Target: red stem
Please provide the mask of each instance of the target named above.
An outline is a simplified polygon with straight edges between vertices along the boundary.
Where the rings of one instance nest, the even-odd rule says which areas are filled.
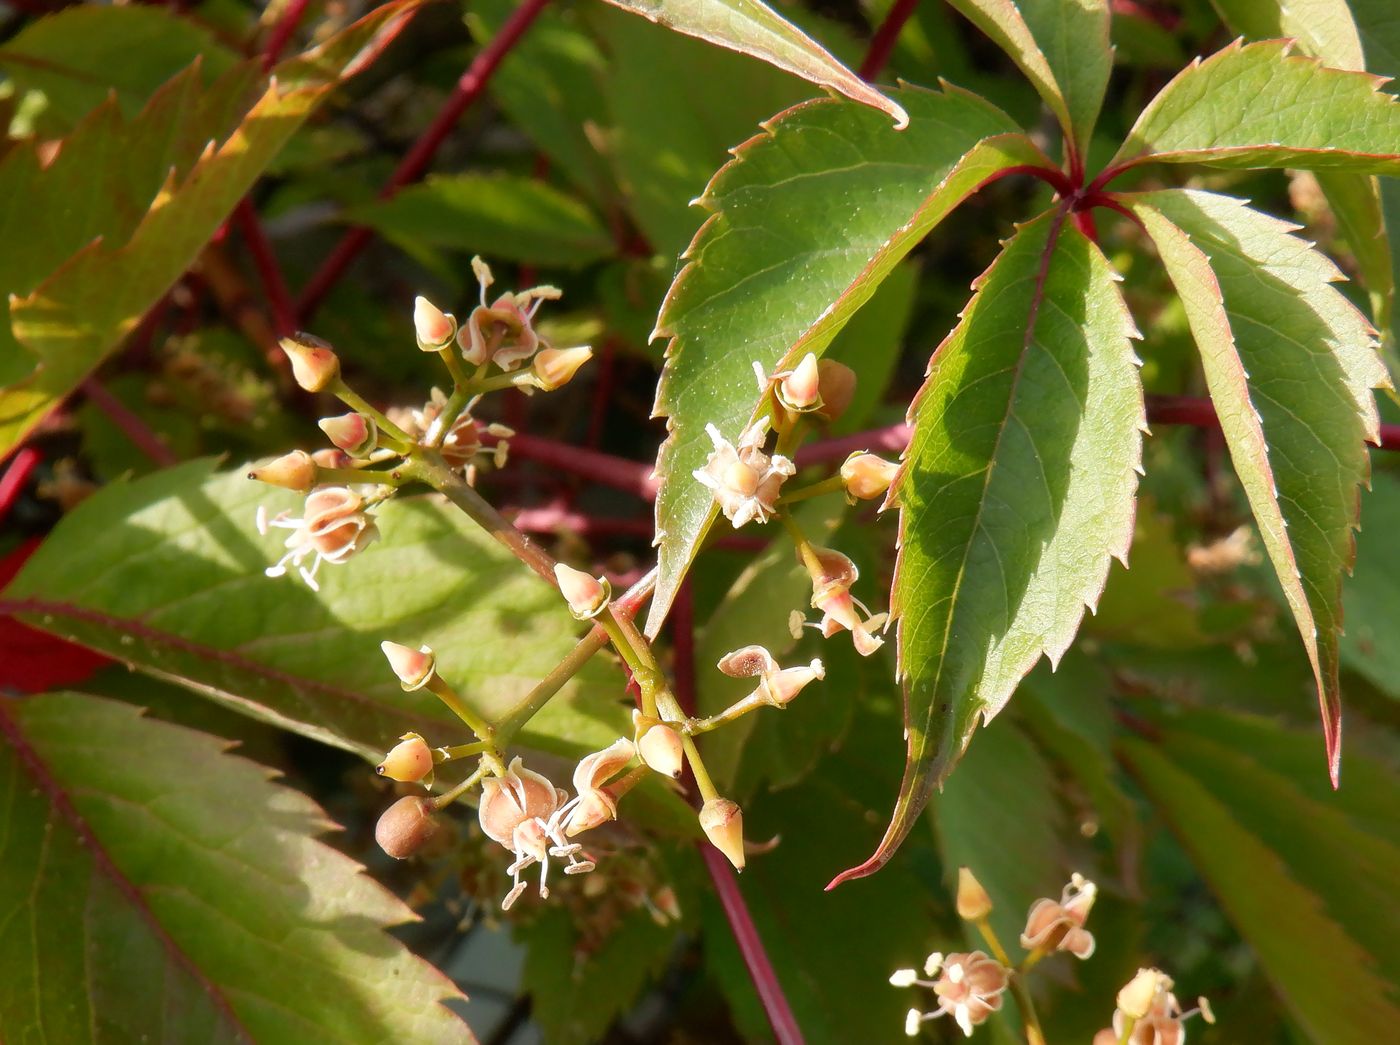
[[[17,452],[0,479],[0,521],[3,521],[13,507],[30,476],[42,459],[42,453],[31,447],[24,447]]]
[[[268,71],[275,66],[292,35],[298,26],[309,4],[309,0],[290,0],[290,2],[268,37],[263,56],[263,69]]]
[[[1003,168],[983,180],[973,191],[975,193],[1000,180],[1011,175],[1024,174],[1036,177],[1050,185],[1063,200],[1072,197],[1076,191],[1073,183],[1065,173],[1055,168],[1037,165],[1016,165]]]
[[[511,456],[530,460],[630,493],[644,500],[655,499],[658,484],[653,475],[652,467],[648,464],[536,436],[516,435],[509,439]]]
[[[89,401],[110,419],[127,437],[132,443],[157,465],[168,467],[179,463],[179,458],[147,424],[109,392],[94,377],[87,377],[80,386]]]
[[[250,199],[246,196],[236,207],[233,217],[246,244],[269,301],[275,332],[280,336],[291,335],[297,328],[296,312],[289,289],[273,250]]]
[[[379,194],[381,198],[391,197],[401,187],[420,178],[437,150],[463,114],[483,92],[498,66],[550,0],[526,0],[512,14],[497,34],[475,57],[434,119],[400,163]],[[358,225],[349,231],[336,245],[321,267],[311,278],[297,303],[297,314],[303,324],[343,275],[351,263],[373,236],[372,230]]]
[[[915,10],[918,0],[897,0],[873,35],[867,52],[858,72],[861,77],[868,81],[880,74],[886,64],[902,29]]]

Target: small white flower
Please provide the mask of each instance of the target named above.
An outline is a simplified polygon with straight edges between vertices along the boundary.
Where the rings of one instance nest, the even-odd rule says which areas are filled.
[[[576,857],[583,846],[568,841],[562,830],[563,819],[577,803],[567,801],[567,792],[557,788],[545,777],[524,767],[520,758],[515,757],[503,777],[488,777],[483,783],[481,800],[478,812],[480,825],[486,835],[513,853],[516,859],[507,869],[514,882],[502,903],[502,910],[508,910],[526,888],[520,874],[537,862],[541,866],[539,895],[548,899],[547,879],[550,857],[568,859],[564,874],[585,873],[594,869],[594,862]]]
[[[284,543],[288,552],[275,564],[264,571],[268,577],[278,577],[286,574],[288,564],[297,568],[302,579],[315,591],[319,590],[316,575],[322,562],[342,563],[377,538],[378,531],[361,495],[348,487],[329,486],[315,489],[307,496],[302,519],[291,518],[286,511],[268,520],[265,509],[259,507],[256,518],[259,534],[266,534],[269,528],[281,528],[293,530]],[[310,569],[301,566],[303,559],[315,555]]]
[[[762,417],[743,432],[736,446],[725,439],[713,424],[705,426],[715,448],[708,458],[705,468],[693,472],[694,477],[712,492],[722,511],[736,529],[751,521],[766,523],[774,513],[781,486],[796,470],[794,463],[782,455],[769,455],[761,449],[768,430],[768,420]]]

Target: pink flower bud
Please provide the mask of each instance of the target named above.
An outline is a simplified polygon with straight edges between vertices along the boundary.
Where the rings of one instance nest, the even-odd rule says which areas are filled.
[[[847,410],[854,396],[857,380],[855,372],[843,364],[831,359],[822,359],[818,364],[819,380],[819,395],[821,402],[816,411],[819,415],[831,421],[839,419]]]
[[[311,458],[320,468],[350,468],[353,463],[352,459],[343,451],[338,448],[332,447],[312,451]]]
[[[799,412],[815,410],[821,406],[819,370],[818,360],[814,354],[808,352],[795,368],[780,379],[777,386],[777,395],[780,402],[789,409]]]
[[[436,833],[438,826],[435,816],[436,808],[432,800],[423,796],[408,796],[397,801],[382,814],[376,825],[375,836],[377,842],[386,854],[396,859],[405,859],[420,850]]]
[[[566,349],[543,348],[535,355],[532,365],[537,386],[544,391],[552,391],[567,384],[587,361],[592,358],[592,349],[586,346]]]
[[[730,862],[737,870],[742,871],[745,865],[745,858],[742,823],[742,811],[737,804],[729,800],[716,797],[705,802],[699,814],[699,822],[708,839]]]
[[[682,739],[675,729],[655,719],[650,719],[633,709],[633,724],[637,735],[636,748],[643,762],[654,771],[674,779],[680,778],[684,763],[684,756]]]
[[[247,473],[249,478],[273,485],[301,492],[309,491],[316,481],[317,475],[317,466],[312,457],[303,451],[295,450]]]
[[[309,392],[324,391],[339,375],[341,365],[330,344],[309,334],[299,332],[292,337],[282,338],[279,344],[290,360],[295,381],[303,389]]]
[[[422,351],[440,351],[451,343],[457,332],[457,324],[453,316],[442,311],[424,297],[419,296],[415,298],[414,313],[415,332],[418,345]]]
[[[380,646],[405,691],[412,691],[422,688],[433,676],[435,669],[435,658],[431,649],[425,645],[416,650],[390,641],[383,641]]]
[[[433,753],[420,734],[411,732],[404,735],[396,746],[391,749],[376,769],[379,774],[395,781],[410,783],[423,781],[430,776],[434,767]]]
[[[968,921],[978,921],[986,917],[993,909],[992,899],[968,867],[961,867],[959,871],[958,887],[956,897],[956,909],[961,918]]]
[[[555,565],[555,576],[561,592],[569,606],[571,612],[576,619],[587,620],[596,617],[609,603],[611,596],[611,585],[605,578],[595,577],[561,563]]]
[[[336,447],[352,457],[365,457],[375,449],[377,444],[377,426],[373,420],[355,412],[339,416],[321,419],[317,424]]]
[[[850,456],[840,469],[840,475],[847,492],[852,498],[868,500],[882,496],[888,489],[898,470],[898,465],[870,453],[857,453]]]

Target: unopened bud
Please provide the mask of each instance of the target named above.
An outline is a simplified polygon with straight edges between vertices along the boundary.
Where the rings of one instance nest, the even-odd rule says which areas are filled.
[[[675,779],[681,775],[684,762],[683,745],[680,735],[671,727],[657,720],[646,717],[634,709],[633,716],[637,750],[643,762],[654,771]]]
[[[344,451],[334,447],[329,447],[316,450],[311,453],[311,458],[320,468],[351,468],[354,462]]]
[[[1126,1017],[1136,1020],[1145,1018],[1150,1010],[1158,994],[1170,991],[1172,984],[1171,979],[1157,969],[1139,969],[1134,978],[1119,991],[1116,1000],[1117,1007]]]
[[[705,802],[699,814],[699,822],[708,839],[730,862],[737,870],[742,871],[745,865],[745,858],[742,825],[742,811],[737,804],[729,800],[716,797]]]
[[[339,361],[330,344],[309,334],[298,332],[293,336],[280,339],[279,344],[290,360],[295,381],[303,389],[309,392],[318,392],[324,390],[338,377],[340,370]]]
[[[586,346],[562,349],[547,348],[542,349],[535,355],[532,366],[537,387],[545,391],[552,391],[568,383],[582,366],[592,357],[592,349]]]
[[[422,796],[408,796],[397,801],[382,814],[376,825],[375,832],[376,841],[387,855],[402,860],[412,855],[424,846],[437,831],[438,825],[435,818],[436,808],[432,799]]]
[[[391,749],[376,769],[379,774],[395,781],[410,783],[423,781],[432,773],[434,766],[433,754],[426,742],[419,734],[411,732],[404,735],[396,746]]]
[[[321,419],[317,424],[336,447],[352,457],[365,457],[376,448],[378,435],[377,426],[373,419],[355,412],[339,416]]]
[[[403,645],[388,641],[383,641],[381,648],[395,674],[399,679],[404,691],[413,691],[422,688],[433,676],[435,669],[435,658],[431,649],[425,645],[416,650]]]
[[[451,344],[457,332],[457,322],[451,314],[445,313],[423,296],[415,297],[414,320],[416,337],[419,348],[424,351],[439,351]]]
[[[318,468],[311,455],[299,450],[295,450],[248,472],[248,478],[281,487],[301,492],[309,491],[316,482]]]
[[[815,409],[817,414],[833,422],[843,415],[848,408],[854,396],[857,378],[855,372],[850,368],[834,360],[822,359],[818,365],[818,383],[821,405]]]
[[[779,381],[777,387],[777,395],[780,402],[790,410],[804,412],[818,409],[822,404],[818,360],[814,354],[808,352],[793,370]]]
[[[963,866],[959,871],[958,885],[956,897],[956,907],[959,917],[967,921],[979,921],[987,917],[993,909],[991,898],[969,868]]]
[[[555,576],[561,593],[568,604],[571,612],[576,619],[587,620],[596,617],[609,603],[611,596],[611,584],[604,578],[591,576],[587,573],[560,563],[555,565]]]
[[[897,464],[870,453],[857,453],[850,456],[843,464],[840,470],[840,476],[848,494],[855,499],[872,499],[882,496],[888,489],[898,470]]]

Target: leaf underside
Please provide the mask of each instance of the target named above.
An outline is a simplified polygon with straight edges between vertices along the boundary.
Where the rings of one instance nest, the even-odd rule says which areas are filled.
[[[1125,559],[1133,531],[1133,508],[1145,418],[1138,364],[1129,340],[1137,335],[1107,260],[1057,209],[1021,227],[983,277],[958,326],[933,357],[926,383],[909,410],[913,436],[889,499],[900,508],[900,544],[890,605],[898,624],[899,670],[905,693],[907,764],[891,823],[871,859],[835,878],[833,885],[878,871],[911,829],[923,807],[960,758],[979,721],[990,721],[1043,654],[1056,662],[1072,642],[1085,608],[1098,601],[1113,557]]]
[[[1342,278],[1335,265],[1291,233],[1296,227],[1249,208],[1243,201],[1202,191],[1171,190],[1122,197],[1147,226],[1186,310],[1227,445],[1311,661],[1318,690],[1329,771],[1335,782],[1339,772],[1341,720],[1338,641],[1342,623],[1341,584],[1352,563],[1361,485],[1370,475],[1365,440],[1378,440],[1378,416],[1371,389],[1388,384],[1371,326],[1334,284]]]
[[[752,367],[756,360],[769,374],[809,352],[819,353],[910,249],[968,194],[1005,167],[1048,162],[1006,115],[978,98],[955,89],[936,92],[907,88],[895,93],[911,115],[910,128],[897,133],[876,112],[847,103],[826,99],[796,106],[767,124],[764,131],[735,150],[735,159],[719,171],[698,203],[711,213],[690,246],[661,311],[655,335],[671,337],[654,413],[667,418],[669,434],[658,459],[659,492],[656,509],[659,576],[646,631],[657,634],[683,577],[716,514],[710,493],[691,477],[713,448],[704,428],[711,423],[732,440],[753,418],[760,402]],[[871,178],[880,179],[880,192],[869,192]]]
[[[163,1041],[470,1042],[472,1032],[440,1002],[463,997],[448,980],[383,930],[414,918],[411,912],[348,858],[314,838],[333,826],[309,798],[271,782],[271,771],[227,752],[223,740],[148,718],[129,705],[75,694],[56,694],[0,703],[0,805],[7,813],[0,839],[0,1024],[33,1040],[77,1043]]]

